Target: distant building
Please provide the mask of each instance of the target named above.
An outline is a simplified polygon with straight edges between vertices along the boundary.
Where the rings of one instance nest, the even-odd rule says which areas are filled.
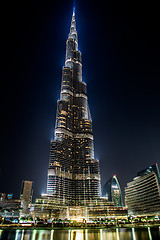
[[[0,193],[0,201],[5,201],[7,198],[8,200],[13,198],[13,194],[11,193]]]
[[[121,206],[122,208],[123,204],[122,195],[120,186],[117,178],[115,174],[114,176],[111,177],[106,183],[103,188],[103,192],[102,193],[104,197],[108,198],[108,201],[110,201],[114,203],[114,206],[120,207]]]
[[[126,188],[125,189],[125,201],[126,205],[128,208],[129,213],[135,215],[159,215],[160,213],[160,176],[158,166],[159,165],[155,164],[154,165],[147,168],[139,172],[136,177],[132,181],[128,183]]]
[[[19,199],[15,199],[13,198],[13,194],[1,193],[0,194],[0,215],[1,217],[9,219],[14,218],[19,218],[21,206],[21,200]]]
[[[27,213],[28,213],[28,210],[32,200],[33,188],[33,182],[31,181],[23,181],[22,183],[21,194],[20,198],[21,200],[22,212]]]
[[[7,194],[6,198],[9,200],[13,198],[13,194],[12,193],[8,193],[10,194]]]
[[[5,201],[6,197],[6,193],[0,193],[0,202]]]

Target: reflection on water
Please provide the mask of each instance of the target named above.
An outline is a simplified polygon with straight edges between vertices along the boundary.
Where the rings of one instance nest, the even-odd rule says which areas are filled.
[[[157,228],[151,228],[147,227],[149,228],[131,228],[127,229],[127,228],[105,229],[89,229],[59,230],[7,230],[0,230],[0,240],[107,240],[156,240],[160,239],[160,230],[157,226]]]

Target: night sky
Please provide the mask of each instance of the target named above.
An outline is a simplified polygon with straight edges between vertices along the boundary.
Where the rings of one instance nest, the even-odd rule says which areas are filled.
[[[83,80],[88,86],[88,97],[93,123],[95,151],[95,157],[100,160],[102,186],[115,173],[123,190],[127,183],[141,170],[157,162],[160,168],[160,42],[159,24],[160,20],[159,7],[152,2],[142,4],[141,1],[116,1],[105,1],[76,0],[76,17],[79,40],[79,49],[82,53],[83,63]],[[1,36],[1,69],[0,73],[1,83],[1,113],[0,188],[0,192],[12,192],[15,197],[19,197],[22,180],[34,180],[34,198],[45,192],[46,187],[50,141],[54,131],[56,112],[56,102],[59,98],[62,69],[65,57],[65,44],[69,31],[72,13],[73,1],[68,0],[54,1],[41,1],[2,1],[1,6],[1,26],[0,30]]]

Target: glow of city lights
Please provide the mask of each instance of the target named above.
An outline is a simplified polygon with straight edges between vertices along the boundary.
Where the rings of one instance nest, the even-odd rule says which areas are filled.
[[[78,218],[74,217],[76,218],[71,218],[72,221],[81,222],[82,222],[82,221],[84,217],[83,216],[81,217],[76,217]]]

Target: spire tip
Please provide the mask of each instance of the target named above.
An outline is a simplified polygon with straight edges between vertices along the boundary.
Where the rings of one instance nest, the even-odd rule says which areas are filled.
[[[75,16],[75,0],[73,2],[73,16]]]
[[[75,16],[75,5],[73,8],[73,16]]]

